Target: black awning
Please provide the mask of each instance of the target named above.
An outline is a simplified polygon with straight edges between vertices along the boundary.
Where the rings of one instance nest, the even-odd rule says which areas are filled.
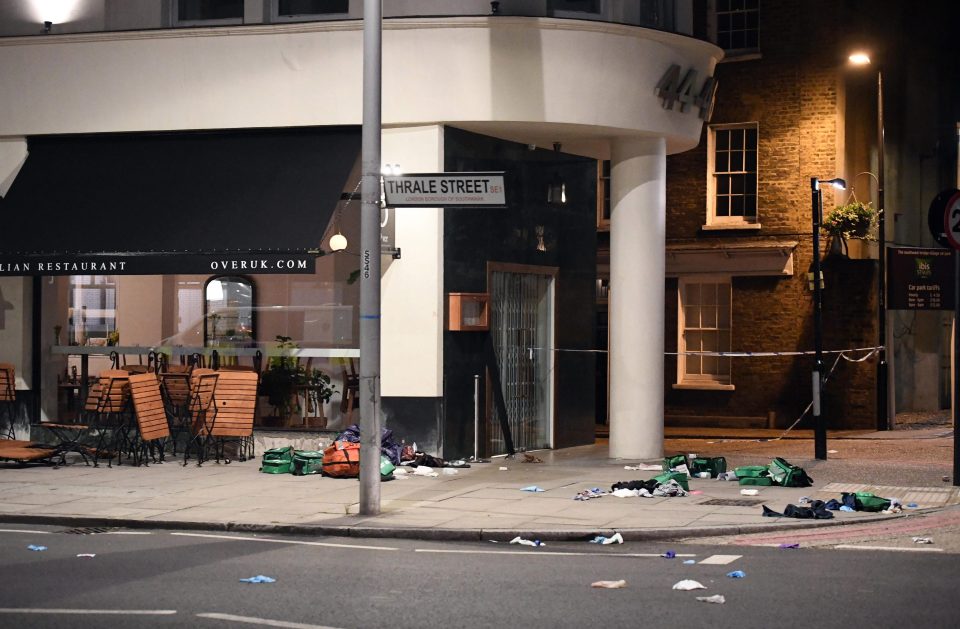
[[[252,273],[312,273],[313,255],[321,246],[322,238],[360,151],[360,130],[356,127],[328,127],[226,132],[203,132],[34,137],[28,140],[29,155],[5,197],[0,200],[0,275],[31,275],[103,272],[127,274],[204,273],[225,270]],[[299,264],[301,259],[309,260],[308,269]]]

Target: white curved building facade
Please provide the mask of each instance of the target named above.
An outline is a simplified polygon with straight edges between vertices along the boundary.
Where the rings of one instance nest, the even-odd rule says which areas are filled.
[[[636,458],[659,457],[662,449],[665,196],[666,156],[697,145],[703,122],[698,105],[666,107],[656,88],[671,66],[696,72],[689,95],[696,97],[722,53],[717,47],[681,34],[604,20],[624,10],[620,3],[602,3],[604,15],[545,17],[544,3],[531,3],[526,15],[490,15],[488,2],[415,2],[397,3],[400,16],[387,11],[383,26],[383,161],[402,165],[405,172],[443,172],[445,129],[451,127],[515,143],[545,147],[560,143],[564,153],[610,162],[611,252],[610,456]],[[30,138],[49,136],[351,126],[361,124],[362,23],[356,1],[342,20],[284,21],[271,14],[277,3],[245,2],[242,23],[178,26],[170,12],[154,15],[144,2],[117,2],[79,1],[74,33],[66,22],[54,23],[49,34],[27,34],[43,28],[28,11],[0,13],[0,168],[0,194],[15,186],[18,170],[27,158]],[[382,286],[382,391],[385,398],[443,399],[445,314],[444,213],[440,208],[397,211],[394,244],[403,256],[385,268]],[[31,335],[34,282],[10,272],[0,283],[11,309],[1,357],[19,365],[19,387],[25,392],[52,385],[56,379],[33,366],[44,359],[52,319],[44,317],[40,356]],[[152,303],[164,280],[149,276],[129,291]],[[118,295],[118,307],[136,310],[126,329],[133,335],[148,311]],[[129,339],[147,346],[166,336],[161,324],[143,324],[143,337]],[[668,4],[675,22],[689,20],[689,2]],[[436,449],[459,455],[439,429]],[[459,13],[431,17],[440,4]],[[51,402],[43,402],[40,416],[52,416]]]

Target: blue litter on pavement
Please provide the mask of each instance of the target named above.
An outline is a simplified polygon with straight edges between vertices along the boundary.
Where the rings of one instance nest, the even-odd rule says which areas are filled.
[[[691,559],[683,561],[683,564],[687,565],[691,565],[696,563],[696,561]]]
[[[907,508],[914,509],[918,508],[918,505],[919,504],[911,502],[913,503],[908,503],[906,506]]]
[[[846,505],[841,505],[843,506],[840,506],[839,510],[845,512],[853,512],[856,510]]]
[[[535,485],[531,486],[529,486],[521,489],[520,491],[533,492],[544,492],[545,490]]]
[[[668,550],[660,556],[664,558],[672,559],[676,557],[676,553],[672,550]]]
[[[779,545],[780,550],[781,549],[797,549],[801,548],[799,543],[786,544],[788,543],[783,543]]]
[[[47,550],[47,546],[43,546],[33,545],[32,544],[27,546],[27,549],[32,551],[41,552]]]
[[[248,583],[274,583],[277,579],[263,575],[258,575],[253,577],[241,579],[238,581]]]
[[[745,578],[746,575],[744,571],[738,570],[737,571],[733,571],[727,574],[726,576],[730,578]]]

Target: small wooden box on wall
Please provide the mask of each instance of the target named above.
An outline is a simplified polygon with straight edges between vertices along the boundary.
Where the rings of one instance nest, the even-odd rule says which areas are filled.
[[[448,323],[447,330],[452,331],[489,331],[489,293],[448,293]]]

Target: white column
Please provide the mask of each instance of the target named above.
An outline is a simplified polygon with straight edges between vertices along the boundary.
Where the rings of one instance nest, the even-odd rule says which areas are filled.
[[[644,459],[663,457],[663,442],[665,259],[665,198],[666,154],[664,138],[614,139],[611,156],[610,300],[610,457]]]

